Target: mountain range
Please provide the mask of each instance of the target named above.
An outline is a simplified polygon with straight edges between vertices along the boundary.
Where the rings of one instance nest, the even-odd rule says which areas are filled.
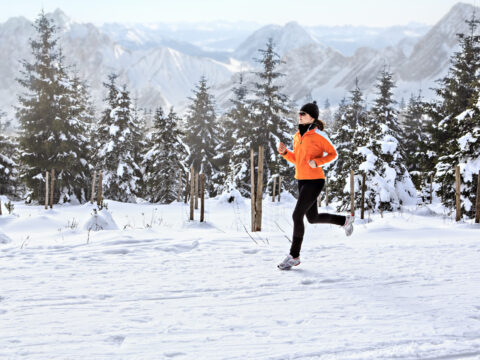
[[[333,106],[349,94],[357,78],[368,104],[375,96],[375,83],[379,72],[385,65],[393,72],[396,83],[395,95],[398,101],[420,91],[427,98],[432,97],[436,80],[447,73],[450,57],[458,47],[457,33],[467,31],[466,20],[471,18],[475,8],[470,4],[458,3],[433,26],[418,24],[380,28],[344,26],[334,27],[304,27],[295,22],[279,25],[262,25],[246,22],[239,23],[153,24],[105,24],[101,26],[74,21],[59,9],[46,15],[57,25],[59,42],[68,64],[72,65],[79,76],[87,81],[97,111],[101,111],[105,91],[102,85],[110,72],[119,73],[119,84],[126,83],[141,108],[149,108],[174,106],[180,113],[185,110],[194,87],[202,75],[206,76],[220,113],[228,107],[231,92],[240,71],[244,73],[247,84],[255,80],[253,73],[259,66],[254,59],[259,57],[258,49],[265,48],[268,38],[273,38],[276,51],[284,61],[279,70],[286,75],[280,79],[283,91],[299,104],[310,99],[316,99],[319,103],[327,99]],[[13,117],[17,96],[24,90],[16,80],[21,74],[21,59],[31,60],[29,39],[36,36],[31,21],[23,17],[14,17],[0,25],[0,109]]]

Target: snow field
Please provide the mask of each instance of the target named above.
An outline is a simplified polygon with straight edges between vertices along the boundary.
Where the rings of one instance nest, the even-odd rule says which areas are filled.
[[[94,205],[58,206],[51,210],[15,203],[14,214],[0,217],[0,229],[11,241],[0,244],[0,358],[13,359],[380,359],[475,359],[480,357],[480,307],[479,226],[467,223],[456,224],[447,216],[431,215],[432,210],[415,210],[371,216],[371,222],[357,220],[353,235],[347,238],[342,229],[333,225],[307,224],[300,265],[289,272],[275,268],[289,250],[294,199],[285,195],[280,204],[264,199],[263,232],[248,235],[243,228],[250,229],[250,200],[231,204],[221,199],[207,199],[206,223],[200,224],[197,209],[194,222],[188,222],[189,206],[182,203],[167,205],[108,203],[107,225],[115,225],[117,230],[89,231],[85,226],[91,222]]]

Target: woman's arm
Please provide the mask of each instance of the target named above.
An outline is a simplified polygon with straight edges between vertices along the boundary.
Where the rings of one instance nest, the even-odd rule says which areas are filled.
[[[282,155],[283,158],[292,163],[295,164],[295,153],[287,149],[286,148],[286,152],[283,154]]]
[[[318,167],[320,167],[332,162],[336,160],[338,156],[336,149],[334,147],[330,141],[326,138],[320,135],[322,146],[327,154],[326,156],[318,157],[313,159]]]

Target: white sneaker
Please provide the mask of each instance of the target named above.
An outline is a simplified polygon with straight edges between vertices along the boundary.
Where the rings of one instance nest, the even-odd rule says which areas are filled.
[[[353,225],[355,218],[355,216],[353,215],[346,215],[346,221],[344,225],[343,224],[344,231],[345,229],[346,236],[350,236],[353,232]]]
[[[296,266],[300,264],[300,257],[296,258],[294,258],[289,254],[281,263],[277,265],[280,270],[289,270],[293,267],[291,266]]]

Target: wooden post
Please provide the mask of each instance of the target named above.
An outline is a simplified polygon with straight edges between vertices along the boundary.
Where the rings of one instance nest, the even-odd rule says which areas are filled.
[[[90,203],[93,204],[95,196],[95,190],[96,184],[97,172],[95,169],[92,180],[91,195]]]
[[[198,198],[199,192],[198,173],[196,170],[195,175],[195,181],[194,192],[195,200],[194,205],[195,209],[198,209]]]
[[[190,193],[190,181],[189,177],[190,173],[187,172],[186,175],[186,185],[184,201],[185,205],[187,203],[188,197]]]
[[[101,170],[99,173],[98,185],[97,196],[97,206],[100,207],[102,203],[102,187],[103,177],[103,173]]]
[[[433,194],[433,173],[430,177],[430,204],[432,204]]]
[[[52,169],[51,171],[51,175],[50,196],[50,208],[53,208],[54,194],[54,181],[55,169]]]
[[[476,204],[476,210],[475,223],[479,223],[480,221],[480,172],[479,170],[477,185]]]
[[[355,212],[354,203],[354,172],[352,169],[350,172],[350,186],[351,204],[351,215],[353,216]]]
[[[0,217],[2,214],[2,210],[1,197],[0,200]]]
[[[328,177],[326,177],[325,193],[325,199],[326,205],[327,207],[329,202],[328,191]]]
[[[254,151],[255,150],[251,149],[250,157],[251,167],[251,232],[255,231],[255,221],[256,217],[255,212],[255,202],[256,198],[255,193],[255,176],[254,155]]]
[[[200,196],[201,200],[200,215],[200,222],[203,222],[204,220],[204,201],[205,179],[205,175],[203,172],[200,176]]]
[[[460,168],[458,165],[455,167],[456,187],[456,221],[460,221],[461,217],[461,209],[460,190]]]
[[[321,207],[321,194],[319,194],[317,198],[317,207]]]
[[[48,209],[49,201],[49,173],[50,172],[46,171],[45,192],[45,209]]]
[[[195,186],[195,182],[194,169],[192,164],[190,171],[190,220],[194,220],[194,206],[195,198],[194,200],[195,195],[194,191]]]
[[[280,202],[281,194],[280,196],[281,190],[282,175],[281,177],[279,174],[278,189],[278,197],[277,201]]]
[[[272,190],[272,202],[275,202],[275,197],[276,193],[275,195],[276,185],[276,178],[274,175],[273,179]]]
[[[177,181],[178,187],[177,202],[180,202],[181,200],[181,191],[183,183],[182,172],[183,171],[179,170],[177,180],[178,178],[178,183]]]
[[[365,200],[365,188],[366,176],[365,171],[362,175],[362,181],[361,198],[361,219],[364,219]]]
[[[256,226],[255,231],[261,231],[262,219],[262,205],[263,183],[263,173],[264,151],[264,146],[259,146],[258,165],[257,189],[256,194],[257,194],[256,199],[255,209],[256,217],[255,222]]]

